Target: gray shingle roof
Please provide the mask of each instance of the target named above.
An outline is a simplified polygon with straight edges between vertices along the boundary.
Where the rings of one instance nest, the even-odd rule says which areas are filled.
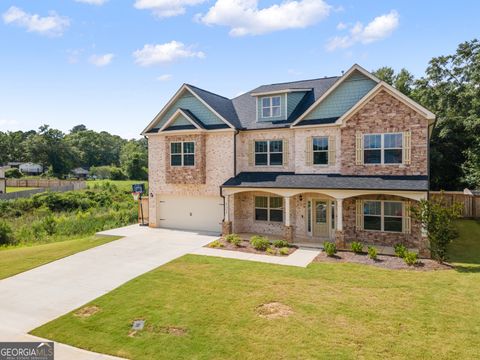
[[[231,178],[224,183],[222,187],[266,188],[290,188],[313,189],[339,189],[362,190],[372,189],[379,190],[418,191],[428,191],[428,177],[424,176],[362,176],[331,174],[297,174],[290,172],[242,172],[235,177]]]

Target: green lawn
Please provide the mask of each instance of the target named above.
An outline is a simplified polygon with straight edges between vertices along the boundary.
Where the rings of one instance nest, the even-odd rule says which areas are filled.
[[[132,185],[135,184],[143,183],[145,184],[145,188],[148,189],[148,181],[142,180],[89,180],[87,183],[88,187],[92,187],[96,184],[100,184],[108,182],[114,184],[121,190],[127,191],[131,191],[132,189]]]
[[[5,278],[70,255],[91,248],[119,239],[119,237],[107,236],[90,236],[82,238],[40,245],[21,247],[17,248],[0,250],[0,279]]]
[[[460,270],[444,270],[433,272],[387,270],[359,264],[346,264],[313,263],[306,269],[218,258],[187,255],[133,280],[91,303],[99,307],[100,311],[88,318],[80,318],[70,313],[33,331],[35,335],[95,351],[135,359],[319,359],[404,359],[411,358],[434,359],[471,359],[480,357],[480,236],[480,223],[461,221],[460,226],[462,237],[451,250],[452,259],[462,263]],[[294,313],[287,318],[267,319],[256,316],[255,307],[273,301],[278,301],[291,307]],[[146,319],[146,329],[132,337],[128,336],[131,324],[134,319]],[[179,327],[187,330],[183,336],[173,335],[164,330],[169,327]]]
[[[31,187],[6,187],[6,193],[10,193],[23,191],[35,189],[37,188]]]

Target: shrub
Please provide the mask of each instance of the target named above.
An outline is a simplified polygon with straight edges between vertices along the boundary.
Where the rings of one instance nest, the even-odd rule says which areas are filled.
[[[402,244],[396,244],[394,247],[395,254],[400,258],[404,258],[406,253],[408,252],[408,249]]]
[[[265,251],[270,245],[270,242],[265,237],[258,235],[254,235],[256,236],[252,236],[250,240],[250,244],[257,250],[261,251]]]
[[[355,241],[351,243],[351,250],[356,254],[361,254],[363,251],[363,244]]]
[[[242,240],[240,236],[236,234],[230,234],[225,237],[225,239],[226,241],[238,247],[241,244]]]
[[[411,212],[413,218],[424,224],[424,229],[427,231],[430,249],[432,258],[440,262],[447,260],[447,248],[448,244],[458,237],[458,232],[453,221],[460,217],[463,208],[463,204],[457,202],[453,204],[448,204],[442,195],[438,200],[420,200],[417,206],[412,207]]]
[[[218,240],[216,240],[214,241],[208,245],[211,248],[217,248],[225,246]]]
[[[404,255],[404,260],[407,265],[412,266],[417,264],[418,262],[418,257],[417,253],[407,251]]]
[[[373,260],[377,260],[377,258],[378,252],[376,248],[372,246],[368,246],[368,248],[367,249],[369,258]]]
[[[275,255],[276,253],[276,249],[273,247],[267,247],[266,252],[267,253],[271,255]]]
[[[53,215],[49,215],[43,219],[42,222],[43,227],[46,233],[51,236],[52,235],[56,233],[57,227],[57,222]]]
[[[279,248],[288,248],[289,246],[289,245],[288,241],[284,240],[274,240],[272,243],[274,247]]]
[[[289,248],[287,247],[282,247],[281,249],[280,247],[279,254],[282,255],[288,255],[289,253]]]
[[[332,257],[333,255],[337,253],[337,251],[335,243],[326,241],[323,245],[324,249],[324,250],[327,255],[328,256]]]
[[[21,178],[23,175],[20,171],[19,169],[15,168],[10,168],[5,171],[5,177],[8,178]]]
[[[13,232],[9,224],[4,221],[0,221],[0,245],[8,245],[14,243]]]

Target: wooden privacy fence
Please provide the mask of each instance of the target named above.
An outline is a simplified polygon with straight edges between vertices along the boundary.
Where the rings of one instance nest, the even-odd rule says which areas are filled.
[[[52,186],[48,188],[40,188],[22,191],[14,192],[12,193],[0,194],[0,200],[11,200],[21,198],[26,198],[31,196],[35,194],[49,191],[54,192],[60,192],[73,191],[82,189],[86,188],[86,184],[87,183],[83,182],[83,188],[81,184],[71,184],[60,186]]]
[[[448,205],[455,203],[459,203],[463,204],[463,211],[462,216],[465,218],[480,218],[480,193],[465,189],[463,192],[459,191],[447,191],[443,192],[437,191],[430,191],[430,199],[439,199],[443,196],[444,201]]]
[[[46,188],[50,188],[71,185],[73,186],[73,190],[78,190],[86,188],[86,181],[71,181],[67,180],[47,179],[7,179],[6,183],[7,187],[23,187]]]

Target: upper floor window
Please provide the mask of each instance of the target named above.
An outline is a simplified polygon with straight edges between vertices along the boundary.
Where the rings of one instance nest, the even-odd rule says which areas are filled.
[[[398,201],[364,201],[363,207],[364,225],[363,224],[365,230],[372,230],[392,232],[403,232],[403,203]]]
[[[260,221],[283,222],[283,198],[274,196],[255,196],[255,220]]]
[[[195,142],[171,142],[171,166],[195,166]]]
[[[386,133],[384,134],[367,134],[363,136],[364,162],[366,164],[402,164],[403,148],[403,133]]]
[[[263,97],[261,100],[262,109],[261,113],[263,118],[277,117],[281,116],[281,97],[279,96],[273,96],[269,97]]]
[[[316,165],[328,165],[328,146],[329,140],[328,136],[325,136],[321,137],[315,137],[312,139],[313,153],[313,164]]]
[[[254,150],[255,154],[255,166],[274,166],[283,165],[283,140],[266,140],[264,141],[255,141],[255,146]]]

